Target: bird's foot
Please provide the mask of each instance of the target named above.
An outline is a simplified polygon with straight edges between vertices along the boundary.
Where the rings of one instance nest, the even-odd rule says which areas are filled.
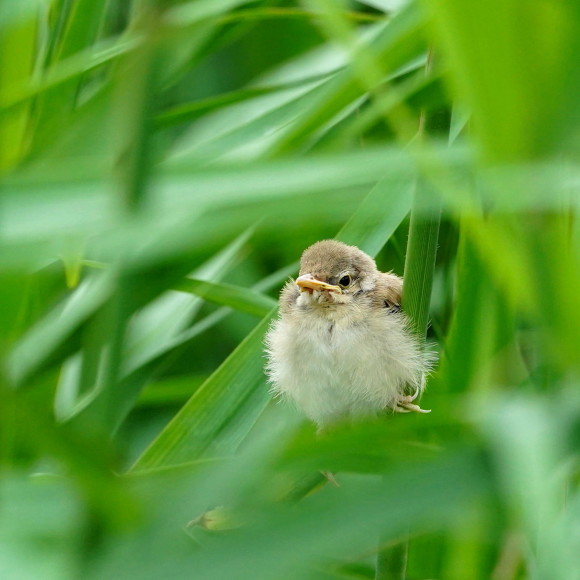
[[[418,405],[413,403],[413,402],[417,397],[419,393],[418,387],[413,395],[403,395],[399,397],[394,408],[394,411],[400,413],[418,412],[419,413],[429,413],[432,411],[423,409]]]

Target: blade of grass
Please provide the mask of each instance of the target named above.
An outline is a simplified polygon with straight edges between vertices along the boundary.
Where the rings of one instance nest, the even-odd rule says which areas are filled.
[[[202,334],[220,322],[233,311],[224,307],[198,321],[192,326],[184,330],[176,336],[170,341],[165,341],[162,348],[155,352],[155,355],[143,359],[141,365],[134,368],[129,369],[129,379],[131,374],[138,372],[140,368],[153,364],[159,364],[166,355],[178,351]],[[257,292],[262,292],[270,290],[274,287],[279,286],[291,275],[295,274],[298,269],[298,264],[292,264],[279,270],[268,276],[253,286],[251,289]]]
[[[312,577],[312,567],[320,563],[321,553],[331,559],[355,561],[370,548],[366,532],[370,529],[381,531],[387,537],[395,539],[408,524],[423,529],[435,520],[445,527],[460,515],[465,506],[488,493],[490,478],[481,461],[473,452],[447,456],[437,463],[427,463],[414,469],[397,470],[389,476],[387,485],[381,488],[367,478],[355,480],[329,494],[317,494],[296,505],[266,507],[253,514],[252,522],[244,528],[222,536],[219,541],[208,543],[203,550],[189,550],[186,564],[202,578],[241,580],[248,576],[248,554],[252,554],[251,564],[252,576],[268,579]],[[239,477],[243,483],[248,477],[243,471],[252,471],[244,463],[225,473],[221,470],[220,477],[206,475],[205,491],[209,483],[223,488],[223,478],[239,486]],[[153,554],[147,553],[147,560],[136,573],[146,570],[152,578],[161,574],[160,560],[167,549],[165,545]],[[173,509],[190,509],[192,500],[212,505],[220,502],[224,494],[192,498],[190,485],[187,503],[184,495]],[[108,576],[123,563],[121,558],[129,557],[126,551],[122,551],[111,558],[106,569],[99,570],[99,578]],[[393,504],[393,498],[408,496],[415,498],[413,502]],[[174,558],[176,576],[184,565],[184,559]],[[390,517],[383,517],[388,505]]]
[[[167,345],[172,344],[176,337],[186,331],[202,305],[202,301],[198,298],[184,293],[168,292],[146,305],[130,322],[125,355],[124,373],[130,372],[156,358],[159,354],[167,351]],[[231,268],[240,262],[246,251],[246,245],[254,231],[254,227],[250,227],[189,274],[205,283],[217,283],[228,274]]]
[[[196,392],[169,424],[136,461],[131,471],[149,470],[187,462],[202,456],[208,451],[215,439],[231,419],[243,406],[244,401],[256,392],[257,400],[250,412],[256,418],[265,407],[269,397],[263,378],[262,344],[264,335],[276,310],[273,310],[270,315],[264,318],[228,358]]]
[[[38,2],[24,0],[15,5],[6,1],[0,2],[0,103],[9,92],[11,86],[21,83],[31,75],[35,63],[36,53],[36,40],[38,32]],[[30,116],[30,104],[22,104],[7,115],[0,110],[0,175],[17,163],[24,155],[26,147],[25,139],[27,126]]]
[[[54,64],[36,77],[28,77],[11,85],[4,95],[0,95],[0,111],[5,113],[31,99],[42,95],[65,84],[77,80],[84,75],[100,67],[113,62],[138,47],[142,39],[129,34],[102,40]]]
[[[193,294],[211,302],[225,306],[260,317],[263,317],[276,306],[276,301],[265,295],[249,289],[228,284],[203,281],[191,278],[187,278],[179,284],[173,287],[174,290]]]
[[[304,110],[308,110],[324,97],[335,80],[337,67],[339,71],[346,65],[338,56],[329,64],[316,53],[309,59],[298,59],[263,77],[262,83],[280,83],[278,79],[283,71],[289,70],[294,81],[281,84],[280,89],[274,93],[256,97],[225,109],[196,123],[179,145],[174,157],[178,159],[235,158],[239,156],[255,158],[268,151],[272,142],[287,131],[290,124],[301,118]],[[386,81],[390,83],[422,66],[425,58],[417,58],[390,72]],[[384,109],[394,108],[406,96],[399,91],[394,91],[390,86],[389,95],[385,97]],[[356,101],[361,95],[353,93],[351,100],[344,103],[344,108]],[[383,76],[376,73],[376,81],[371,86],[383,84]],[[333,125],[330,118],[322,130],[323,134]],[[298,74],[294,72],[294,67],[303,61],[303,67]],[[261,90],[259,84],[246,90]],[[367,43],[372,41],[373,35],[368,35]]]
[[[144,388],[139,397],[136,404],[139,407],[148,407],[155,408],[166,405],[171,406],[185,403],[191,396],[207,379],[207,374],[200,374],[198,375],[188,375],[181,377],[162,380],[150,383]]]
[[[337,234],[337,238],[345,243],[357,246],[371,256],[376,256],[398,227],[411,209],[412,191],[406,180],[396,181],[389,179],[383,179],[371,190],[356,212]]]
[[[163,185],[150,198],[151,213],[122,221],[107,205],[102,184],[92,183],[92,194],[72,182],[43,184],[41,196],[31,194],[35,186],[27,184],[28,193],[13,185],[4,193],[5,251],[0,257],[0,264],[12,268],[16,265],[35,263],[49,252],[56,236],[67,234],[101,234],[92,238],[89,249],[102,259],[111,260],[125,254],[126,263],[136,267],[151,265],[192,248],[207,248],[211,241],[213,250],[264,215],[266,203],[272,213],[265,225],[275,231],[283,219],[284,227],[293,228],[308,214],[314,219],[326,219],[331,224],[346,220],[360,198],[357,190],[346,192],[344,188],[373,183],[387,174],[397,178],[411,178],[417,171],[406,153],[386,148],[351,154],[317,156],[302,160],[270,163],[245,168],[211,169],[195,172],[175,169],[161,181]],[[495,186],[484,189],[484,200],[495,203],[498,211],[537,210],[560,206],[554,195],[546,196],[544,187],[576,191],[577,186],[571,181],[574,173],[552,164],[535,170],[522,167],[514,171],[514,181],[526,189],[526,196],[506,196],[495,176]],[[457,170],[456,191],[444,194],[446,211],[460,211],[471,206],[472,179],[468,179],[469,150],[453,146],[448,153],[440,152],[448,170]],[[305,192],[312,195],[307,208],[301,203]],[[571,196],[572,207],[580,205],[580,196]],[[198,219],[203,209],[208,211],[202,220]]]
[[[369,83],[376,85],[377,81],[417,58],[426,49],[423,34],[424,23],[422,14],[415,4],[411,4],[388,23],[381,34],[369,45],[369,50],[372,55],[372,67],[367,66],[368,60],[359,49],[357,53],[363,60],[364,72],[357,68],[356,59],[350,69],[338,74],[316,104],[284,133],[280,137],[271,150],[271,154],[278,154],[305,142],[315,130],[331,119],[349,104],[365,93],[369,86],[361,87],[361,73]],[[380,69],[374,69],[376,64],[380,62]]]
[[[415,192],[414,207],[422,208],[411,212],[411,218],[404,275],[404,308],[418,336],[424,337],[427,331],[429,316],[429,311],[441,215],[441,211],[436,209],[432,213],[430,218],[425,216],[424,205],[432,206],[434,196],[438,194],[424,183],[418,182]]]
[[[18,343],[8,357],[7,362],[8,375],[16,386],[20,385],[46,361],[65,340],[91,315],[102,306],[110,295],[112,287],[112,277],[108,275],[90,276],[81,284],[61,306],[50,311],[48,315],[33,327]]]
[[[188,328],[190,320],[201,304],[197,297],[193,299],[169,293],[162,296],[137,314],[131,322],[127,341],[123,373],[119,386],[121,393],[113,421],[116,429],[131,410],[142,388],[153,375],[162,371],[185,346],[198,336],[222,320],[231,312],[229,308],[220,309]],[[89,332],[83,351],[65,363],[58,382],[55,403],[55,411],[59,420],[70,420],[92,403],[101,385],[103,358],[106,353],[94,352],[97,347],[91,343],[91,336]],[[293,265],[267,277],[250,289],[241,289],[199,280],[199,284],[226,291],[220,303],[231,303],[233,297],[237,303],[249,304],[252,309],[268,307],[267,313],[277,302],[260,293],[281,282],[297,268]],[[195,270],[195,275],[204,278],[218,278],[226,274],[229,267],[237,261],[254,228],[250,228],[217,255]],[[188,284],[188,278],[183,283]]]
[[[61,84],[57,87],[46,90],[38,94],[35,105],[36,117],[36,125],[34,131],[33,153],[37,153],[49,144],[53,144],[56,136],[60,134],[67,125],[72,113],[76,107],[80,89],[84,80],[82,74]],[[104,18],[108,0],[79,0],[72,4],[62,35],[52,55],[53,62],[57,62],[73,55],[94,43]]]
[[[361,107],[359,114],[351,119],[341,129],[336,137],[337,140],[347,143],[351,142],[371,129],[380,122],[397,114],[398,109],[402,107],[409,109],[416,103],[429,109],[441,106],[445,101],[440,78],[426,78],[422,72],[427,57],[422,57],[414,64],[421,68],[408,78],[403,80],[395,86],[391,84],[372,98],[364,108]],[[404,72],[407,76],[412,70]]]
[[[150,376],[149,363],[172,348],[176,339],[184,330],[201,305],[201,301],[196,297],[188,296],[182,293],[169,292],[163,294],[137,313],[128,323],[123,348],[115,406],[109,415],[111,429],[116,430],[131,410],[141,390]],[[92,407],[100,404],[100,399],[103,388],[103,368],[107,361],[108,352],[89,342],[84,348],[81,372],[74,375],[63,373],[63,381],[59,383],[59,388],[71,390],[76,394],[80,394],[83,386],[86,388],[88,380],[93,392],[92,398],[83,397],[84,403],[77,401],[68,409],[60,409],[61,416],[81,422],[95,412]],[[250,228],[194,272],[201,278],[219,278],[227,273],[228,269],[238,260],[254,228]],[[94,358],[95,347],[100,353]],[[64,399],[76,399],[69,395]]]
[[[577,97],[580,81],[575,57],[580,43],[576,27],[570,23],[577,23],[580,15],[578,3],[566,1],[553,10],[539,3],[524,11],[519,0],[494,0],[483,5],[473,2],[466,3],[461,0],[446,0],[442,2],[424,2],[425,7],[430,10],[435,34],[439,41],[441,50],[452,65],[450,70],[452,86],[473,112],[473,127],[487,162],[513,162],[524,159],[535,159],[552,154],[565,154],[570,146],[574,147],[574,133],[580,115]],[[493,33],[494,45],[486,45],[486,41]],[[528,46],[530,50],[522,51],[521,46]]]
[[[138,393],[151,377],[162,373],[166,369],[170,368],[173,360],[178,355],[194,340],[220,322],[233,311],[229,308],[224,307],[200,320],[191,327],[183,331],[171,339],[163,342],[157,350],[151,352],[149,356],[141,361],[141,365],[128,369],[121,383],[120,388],[129,393]],[[297,271],[297,264],[292,264],[268,276],[252,287],[253,291],[260,292],[269,290],[275,286],[279,286],[290,275]],[[123,418],[130,409],[130,404],[127,404],[124,409],[119,409],[119,417]],[[132,399],[128,395],[127,399],[128,403],[132,403]],[[190,392],[194,390],[190,385]]]
[[[268,19],[276,19],[281,18],[286,19],[291,18],[310,19],[319,15],[315,12],[299,8],[287,7],[269,7],[260,9],[248,9],[224,16],[223,21],[228,22],[239,20]],[[344,17],[354,22],[365,23],[371,23],[380,20],[384,20],[385,16],[362,12],[345,10],[343,13]]]
[[[472,388],[488,388],[492,381],[491,368],[492,358],[513,339],[515,328],[510,323],[515,313],[510,313],[498,292],[489,290],[495,285],[485,262],[476,254],[474,245],[460,222],[460,241],[457,260],[457,298],[445,346],[445,355],[441,362],[441,367],[438,384],[441,389],[451,393],[464,392]]]

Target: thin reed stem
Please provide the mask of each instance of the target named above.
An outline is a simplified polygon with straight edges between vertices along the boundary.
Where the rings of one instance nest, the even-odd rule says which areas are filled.
[[[425,340],[429,319],[429,312],[436,258],[441,216],[441,204],[434,202],[439,193],[425,180],[419,178],[416,183],[410,220],[409,233],[404,272],[403,299],[403,309],[411,322],[416,335]],[[375,576],[375,580],[404,580],[406,576],[409,543],[408,536],[397,543],[387,545],[378,552]],[[447,111],[436,111],[420,115],[419,135],[422,140],[427,136],[449,130]],[[430,51],[425,73],[429,74],[432,64],[432,56]],[[431,208],[427,214],[425,209],[427,207]],[[381,546],[386,542],[381,541]]]

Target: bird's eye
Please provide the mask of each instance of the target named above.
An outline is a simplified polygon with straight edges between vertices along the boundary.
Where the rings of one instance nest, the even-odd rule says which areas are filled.
[[[338,285],[344,288],[348,287],[351,283],[351,276],[349,275],[345,275],[339,280]]]

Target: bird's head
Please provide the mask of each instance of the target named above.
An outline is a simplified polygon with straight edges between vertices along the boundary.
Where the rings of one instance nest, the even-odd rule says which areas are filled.
[[[374,260],[369,256],[354,246],[350,246],[334,240],[325,240],[316,243],[305,250],[301,257],[300,268],[300,274],[295,282],[300,291],[299,302],[304,305],[319,306],[326,309],[332,306],[352,304],[357,298],[374,289],[378,272]]]

